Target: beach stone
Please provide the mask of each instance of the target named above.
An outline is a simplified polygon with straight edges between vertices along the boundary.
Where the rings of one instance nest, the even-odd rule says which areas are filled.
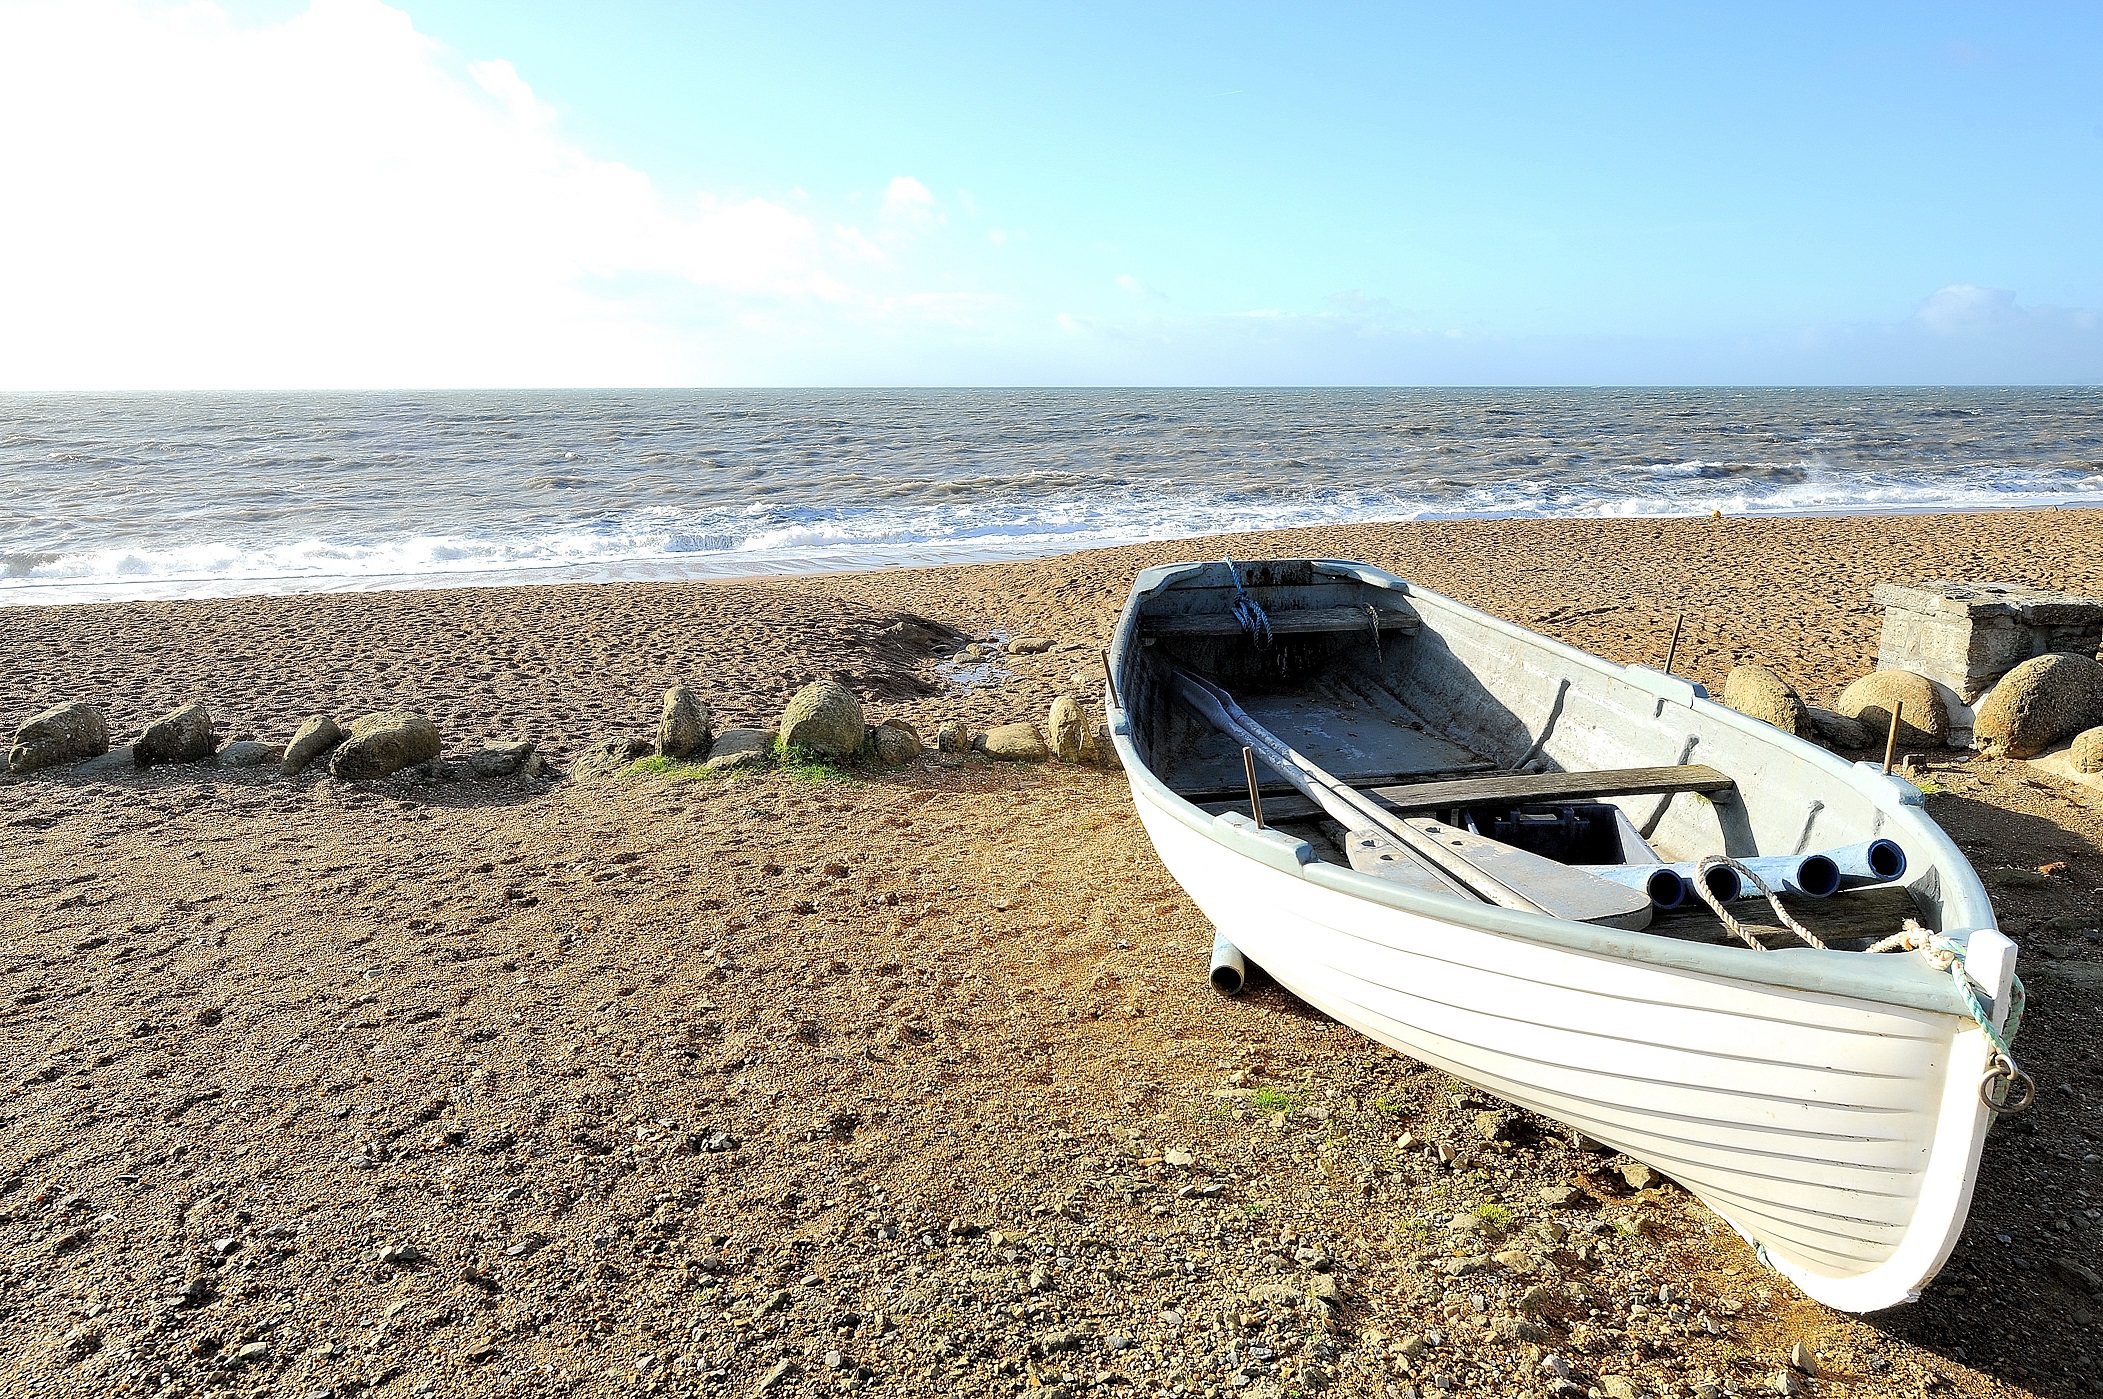
[[[1947,705],[1932,682],[1908,671],[1878,670],[1851,683],[1841,694],[1834,708],[1843,716],[1858,720],[1870,728],[1873,745],[1881,743],[1889,731],[1893,704],[1903,705],[1898,735],[1899,744],[1911,747],[1940,747],[1947,743],[1950,726]]]
[[[1114,736],[1109,725],[1105,723],[1093,725],[1088,750],[1087,760],[1103,768],[1121,770],[1122,763],[1116,748]]]
[[[483,748],[467,760],[467,769],[476,778],[492,779],[516,775],[527,765],[535,750],[535,741],[530,739],[513,741],[485,739]]]
[[[1007,644],[1007,651],[1012,655],[1031,655],[1049,651],[1055,643],[1052,639],[1040,637],[1016,637]]]
[[[958,720],[950,720],[942,723],[937,729],[935,746],[940,753],[964,753],[972,750],[974,737],[968,725]]]
[[[1080,763],[1089,737],[1089,726],[1078,704],[1070,697],[1061,695],[1051,705],[1046,728],[1051,750],[1062,763]]]
[[[806,686],[790,699],[781,719],[780,734],[782,743],[839,758],[851,757],[858,752],[865,736],[865,722],[861,702],[849,688],[828,678]]]
[[[219,765],[228,768],[243,769],[281,763],[285,752],[284,747],[251,740],[242,740],[227,744],[215,757]]]
[[[133,745],[134,761],[139,768],[162,764],[196,762],[211,756],[213,751],[210,713],[202,702],[192,702],[161,717],[148,725]]]
[[[327,715],[312,715],[301,721],[286,747],[280,770],[283,776],[296,776],[324,754],[332,750],[343,741],[344,733],[333,718]]]
[[[2103,727],[2096,727],[2084,731],[2076,736],[2071,746],[2069,756],[2075,771],[2083,773],[2094,773],[2103,772]]]
[[[24,773],[99,757],[109,751],[107,723],[99,709],[78,701],[55,706],[31,718],[17,730],[8,758],[9,772]]]
[[[1974,744],[1989,755],[2025,758],[2045,751],[2065,739],[2103,723],[2103,665],[2091,658],[2070,653],[2056,653],[2033,658],[2010,670],[1979,705],[1974,720]]]
[[[613,735],[599,737],[585,745],[571,763],[570,774],[573,779],[587,781],[618,775],[639,759],[650,756],[654,750],[654,740],[634,735]]]
[[[384,778],[414,764],[428,762],[439,757],[441,742],[437,726],[427,717],[412,711],[391,711],[367,715],[354,720],[344,741],[335,749],[330,760],[330,773],[339,780],[358,781]]]
[[[137,767],[131,745],[127,744],[80,763],[73,770],[76,775],[104,778],[120,776],[135,773]]]
[[[708,706],[689,688],[682,684],[671,687],[664,693],[658,733],[657,750],[661,756],[676,759],[695,759],[707,756],[713,736],[713,716]]]
[[[1866,724],[1830,709],[1817,706],[1807,706],[1807,713],[1815,735],[1833,748],[1847,750],[1863,750],[1874,746],[1877,736]]]
[[[1629,1189],[1639,1191],[1646,1189],[1657,1183],[1659,1178],[1656,1172],[1646,1164],[1635,1161],[1626,1161],[1618,1164],[1616,1169]]]
[[[731,728],[717,735],[704,766],[713,771],[727,771],[764,766],[771,759],[775,734],[768,730],[751,728]]]
[[[1050,758],[1050,750],[1036,725],[1027,723],[1013,723],[996,727],[979,736],[974,747],[993,758],[1017,761],[1042,762]]]
[[[1806,705],[1792,686],[1778,673],[1763,665],[1745,664],[1732,668],[1726,679],[1722,700],[1725,706],[1796,736],[1807,737],[1813,732]]]
[[[870,730],[869,740],[872,752],[879,765],[888,768],[897,768],[918,759],[923,746],[920,734],[912,725],[897,719],[888,719]]]

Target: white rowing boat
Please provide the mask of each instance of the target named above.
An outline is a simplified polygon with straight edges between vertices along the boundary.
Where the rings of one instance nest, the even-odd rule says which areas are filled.
[[[1221,983],[1245,956],[1298,996],[1368,1036],[1650,1164],[1696,1194],[1812,1298],[1854,1312],[1914,1299],[1946,1260],[1963,1227],[1988,1121],[2031,1091],[2001,1039],[2020,997],[2013,944],[1998,931],[1982,883],[1909,784],[1712,703],[1697,684],[1583,653],[1358,563],[1291,560],[1156,567],[1139,575],[1112,645],[1110,722],[1138,812],[1163,862],[1217,927]],[[1723,900],[1755,874],[1790,891],[1777,903]],[[1668,869],[1711,891],[1677,906]],[[1825,851],[1850,869],[1840,881],[1803,861]],[[1826,946],[1807,946],[1787,930],[1798,921]]]

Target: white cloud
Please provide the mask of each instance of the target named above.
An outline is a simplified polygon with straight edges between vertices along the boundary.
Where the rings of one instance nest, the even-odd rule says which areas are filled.
[[[1148,286],[1139,278],[1130,274],[1121,274],[1115,280],[1114,284],[1121,292],[1133,298],[1144,299],[1151,294]]]
[[[959,322],[958,301],[923,301],[867,234],[844,225],[824,234],[808,200],[705,195],[671,199],[638,170],[592,157],[562,135],[556,111],[503,59],[463,63],[380,0],[318,0],[283,24],[243,28],[212,4],[127,0],[0,0],[0,182],[12,214],[0,226],[0,388],[654,383],[734,380],[751,353],[753,324],[783,328],[783,342],[811,339],[811,323]],[[885,190],[880,219],[891,238],[940,226],[940,205],[919,180],[900,175]]]

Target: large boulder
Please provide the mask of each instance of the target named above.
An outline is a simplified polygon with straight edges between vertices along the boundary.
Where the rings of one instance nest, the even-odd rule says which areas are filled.
[[[2095,727],[2084,731],[2076,736],[2071,746],[2069,757],[2075,771],[2086,774],[2103,773],[2103,727]]]
[[[1044,762],[1050,757],[1050,749],[1036,724],[1015,723],[995,727],[978,738],[974,747],[991,757],[1014,761]]]
[[[1792,686],[1778,673],[1763,665],[1747,664],[1734,667],[1726,678],[1722,700],[1725,706],[1799,737],[1810,737],[1814,732],[1806,705]]]
[[[775,735],[768,730],[749,728],[731,728],[717,735],[704,766],[711,770],[724,771],[764,767],[772,758]]]
[[[870,731],[869,738],[871,752],[877,763],[886,768],[898,768],[919,758],[923,745],[919,732],[910,724],[895,718],[886,720]]]
[[[281,774],[288,777],[298,775],[315,761],[338,746],[344,739],[344,732],[333,718],[327,715],[311,715],[300,722],[288,743],[280,767]]]
[[[1053,701],[1047,720],[1046,731],[1051,751],[1062,762],[1071,764],[1081,762],[1090,737],[1087,720],[1079,705],[1070,697],[1062,695]]]
[[[779,732],[783,744],[838,758],[852,757],[860,750],[866,731],[862,705],[853,692],[835,680],[825,679],[806,686],[794,695],[784,711]]]
[[[1898,737],[1900,744],[1909,747],[1939,747],[1948,743],[1950,714],[1939,690],[1926,678],[1906,671],[1888,669],[1875,671],[1848,685],[1834,706],[1840,715],[1865,723],[1873,735],[1873,743],[1881,744],[1889,732],[1894,704],[1902,706]]]
[[[664,695],[658,734],[658,754],[669,758],[685,760],[706,757],[713,739],[713,717],[709,706],[684,684],[672,686]]]
[[[427,717],[411,711],[391,711],[359,717],[354,720],[344,741],[335,749],[330,760],[330,773],[339,780],[360,781],[384,778],[413,765],[438,758],[442,744],[437,726]]]
[[[161,717],[148,725],[133,745],[134,762],[140,767],[163,764],[197,762],[212,757],[214,749],[210,714],[203,702],[193,702]]]
[[[17,730],[8,758],[8,771],[23,774],[47,767],[71,764],[101,756],[109,751],[107,723],[99,710],[81,701],[54,706],[30,719]]]
[[[2032,658],[2007,673],[1978,707],[1974,719],[1974,745],[1992,755],[2023,758],[2041,753],[2065,739],[2103,723],[2103,665],[2091,658],[2069,653],[2056,653]]]

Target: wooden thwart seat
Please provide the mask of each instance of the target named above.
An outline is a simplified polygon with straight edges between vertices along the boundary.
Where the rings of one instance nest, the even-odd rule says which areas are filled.
[[[1712,794],[1733,789],[1734,779],[1711,767],[1697,764],[1584,772],[1522,773],[1363,788],[1364,793],[1388,808],[1399,812],[1420,812],[1489,805],[1517,805],[1592,800],[1606,797],[1691,792]],[[1313,802],[1298,796],[1265,797],[1266,815],[1281,820],[1296,819],[1319,810]],[[1246,795],[1238,799],[1197,803],[1211,813],[1247,809]]]

